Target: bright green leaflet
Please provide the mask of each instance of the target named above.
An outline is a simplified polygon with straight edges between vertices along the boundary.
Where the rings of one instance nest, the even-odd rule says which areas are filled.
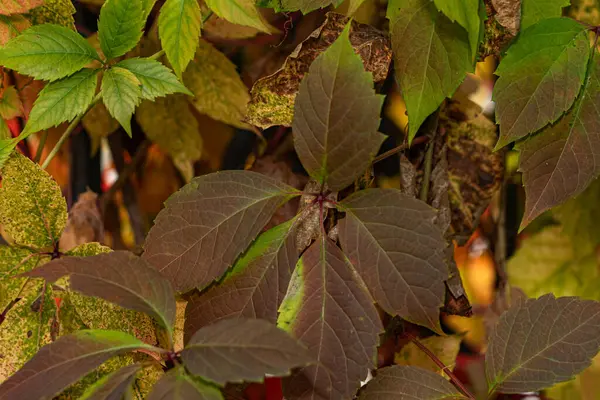
[[[102,81],[102,98],[110,114],[117,120],[130,136],[132,136],[131,127],[131,118],[136,107],[141,100],[142,92],[141,87],[141,83],[133,73],[123,68],[115,66],[105,72]]]
[[[4,89],[2,94],[2,98],[0,100],[0,116],[4,119],[11,119],[16,117],[22,115],[22,104],[16,89],[14,86],[9,86]]]
[[[451,21],[455,21],[468,31],[469,42],[471,50],[471,58],[474,59],[477,53],[480,36],[481,21],[479,17],[479,0],[434,0],[434,2],[439,11],[445,14]]]
[[[142,0],[107,0],[101,9],[98,25],[98,34],[102,51],[107,59],[109,60],[122,55],[133,48],[137,44],[141,37],[145,21]]]
[[[141,90],[143,99],[153,100],[157,97],[165,96],[174,93],[184,93],[193,96],[193,93],[188,90],[184,85],[179,82],[177,78],[169,69],[159,62],[154,60],[142,58],[132,58],[119,62],[116,66],[126,69],[132,72],[141,83]]]
[[[275,28],[271,27],[263,18],[258,11],[253,0],[207,0],[206,3],[211,10],[220,17],[235,24],[253,27],[263,32],[270,33],[274,32]]]
[[[562,8],[569,6],[571,1],[567,0],[522,0],[521,7],[521,22],[520,29],[522,31],[542,20],[562,16]]]

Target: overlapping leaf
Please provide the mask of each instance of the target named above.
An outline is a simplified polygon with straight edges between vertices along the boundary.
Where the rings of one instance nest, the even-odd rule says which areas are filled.
[[[202,288],[220,276],[248,246],[258,234],[274,212],[282,203],[299,194],[295,189],[263,175],[246,171],[224,171],[195,178],[191,183],[169,198],[164,209],[158,215],[147,237],[143,257],[170,280],[176,290],[184,292],[195,287]]]
[[[457,335],[449,335],[447,336],[433,336],[423,339],[419,339],[420,343],[432,353],[445,365],[450,366],[456,363],[456,358],[459,353],[462,337]],[[421,348],[414,343],[410,342],[402,347],[395,355],[394,360],[395,365],[403,365],[417,367],[431,371],[440,374],[444,377],[444,372],[440,370],[440,367]]]
[[[519,169],[522,173],[526,194],[525,212],[521,226],[525,226],[544,211],[560,204],[585,190],[592,180],[600,174],[600,111],[597,106],[600,99],[600,61],[594,60],[581,96],[571,111],[560,120],[556,125],[550,126],[522,144]]]
[[[54,81],[72,74],[91,62],[99,59],[96,52],[87,41],[77,33],[65,27],[49,24],[30,27],[19,35],[8,42],[5,47],[0,49],[0,65],[17,71],[22,74],[29,75],[37,79]]]
[[[136,374],[141,370],[142,364],[131,364],[103,377],[88,388],[84,394],[80,398],[80,400],[114,400],[121,399],[132,385],[136,377]]]
[[[98,24],[98,34],[102,51],[105,57],[109,60],[122,55],[133,48],[140,40],[145,22],[143,4],[142,0],[107,0],[101,8]]]
[[[135,75],[129,70],[115,66],[105,72],[102,81],[102,95],[103,101],[109,112],[121,125],[130,136],[132,135],[131,128],[131,118],[136,107],[140,102],[142,94],[141,83]]]
[[[377,312],[363,284],[357,280],[355,275],[340,249],[328,239],[320,238],[306,250],[296,267],[288,293],[280,309],[278,324],[306,345],[316,361],[316,365],[309,366],[294,374],[284,385],[284,393],[291,398],[322,398],[339,400],[351,398],[370,369],[375,368],[376,351],[382,326]]]
[[[295,221],[288,221],[260,235],[243,256],[238,259],[231,270],[225,276],[222,282],[198,296],[194,297],[187,303],[184,333],[187,341],[196,331],[202,327],[226,318],[246,317],[264,319],[276,323],[278,308],[286,293],[292,271],[298,259],[297,251],[295,247]]]
[[[32,25],[53,24],[59,25],[67,28],[75,32],[75,25],[74,16],[76,10],[71,0],[44,0],[44,4],[31,10],[28,15]]]
[[[0,47],[2,47],[11,39],[17,36],[21,32],[31,26],[31,23],[23,16],[18,14],[6,16],[7,15],[0,15]]]
[[[437,9],[446,15],[452,22],[456,22],[462,26],[466,30],[468,34],[471,53],[471,57],[473,60],[476,55],[479,42],[482,25],[479,15],[479,10],[480,0],[433,0]]]
[[[349,40],[349,23],[335,42],[311,64],[309,71],[302,81],[295,102],[295,112],[292,125],[295,147],[302,164],[313,178],[320,182],[326,182],[329,188],[335,191],[340,190],[352,183],[368,166],[385,138],[378,131],[383,97],[374,93],[372,74],[365,71],[361,58],[355,52]]]
[[[141,83],[142,99],[155,100],[156,97],[160,97],[175,93],[183,93],[193,95],[184,85],[180,83],[175,75],[164,65],[157,61],[145,58],[132,58],[119,62],[117,66],[131,71]]]
[[[556,298],[549,294],[536,299],[532,299],[510,309],[502,315],[495,328],[490,335],[488,348],[486,354],[486,372],[491,391],[506,393],[532,392],[572,378],[591,364],[591,359],[600,351],[600,303],[571,297]]]
[[[275,8],[279,8],[284,11],[300,11],[304,14],[308,14],[308,13],[318,9],[325,8],[331,5],[335,7],[341,4],[343,0],[279,0],[280,6],[279,5]]]
[[[206,3],[211,10],[218,16],[235,24],[253,27],[263,32],[269,33],[277,31],[267,23],[259,12],[255,5],[253,0],[207,0]]]
[[[159,350],[138,340],[131,336],[117,331],[97,331],[83,330],[67,336],[63,336],[54,342],[45,346],[16,373],[0,385],[0,400],[11,400],[16,398],[29,399],[37,399],[51,397],[90,372],[111,357],[133,350],[144,349],[155,351]]]
[[[521,33],[517,42],[510,47],[495,73],[499,76],[494,88],[494,99],[496,103],[496,117],[500,127],[500,137],[496,147],[498,148],[538,130],[555,121],[573,105],[583,83],[589,54],[589,41],[585,27],[576,21],[568,18],[555,18],[544,20]]]
[[[346,212],[346,216],[339,224],[340,243],[345,252],[365,282],[379,305],[387,312],[441,333],[439,322],[439,309],[443,304],[445,292],[444,282],[448,277],[448,270],[443,257],[445,245],[442,233],[434,224],[435,211],[425,203],[403,194],[397,189],[368,189],[353,194],[340,203],[340,209]]]
[[[217,388],[203,384],[199,381],[195,380],[186,373],[183,367],[177,367],[166,373],[155,385],[147,400],[186,400],[190,399],[199,400],[222,400],[223,397]]]
[[[521,7],[521,16],[520,29],[522,31],[542,20],[558,17],[562,16],[562,8],[569,6],[571,1],[567,0],[522,0]]]
[[[21,100],[19,96],[15,87],[11,85],[4,88],[4,90],[0,99],[0,117],[4,119],[10,119],[14,118],[23,114],[23,108]]]
[[[40,6],[45,2],[42,0],[3,0],[0,4],[0,14],[5,15],[18,14],[22,14],[34,8]]]
[[[389,0],[388,9],[396,78],[406,105],[409,122],[409,143],[413,139],[424,120],[439,107],[446,97],[450,97],[463,80],[467,72],[471,72],[473,68],[471,60],[467,32],[457,24],[453,23],[436,9],[434,3],[428,0]]]

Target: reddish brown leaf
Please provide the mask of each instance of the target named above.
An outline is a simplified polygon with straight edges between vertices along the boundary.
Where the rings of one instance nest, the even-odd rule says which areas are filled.
[[[38,7],[44,4],[44,0],[2,0],[0,3],[0,14],[5,15],[17,14],[21,14],[25,13],[33,8]]]

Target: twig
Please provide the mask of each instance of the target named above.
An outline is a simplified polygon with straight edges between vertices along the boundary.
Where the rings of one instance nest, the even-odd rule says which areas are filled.
[[[410,147],[406,144],[403,144],[385,152],[374,158],[372,164],[379,162]],[[412,145],[416,145],[428,142],[430,137],[424,136],[419,136],[413,140]]]
[[[427,202],[429,192],[431,172],[432,171],[433,153],[434,148],[435,144],[433,140],[428,144],[427,152],[425,158],[424,174],[421,186],[420,195],[420,200]]]
[[[46,130],[41,136],[39,141],[38,146],[34,160],[36,164],[40,162],[42,154],[48,135],[48,131]]]

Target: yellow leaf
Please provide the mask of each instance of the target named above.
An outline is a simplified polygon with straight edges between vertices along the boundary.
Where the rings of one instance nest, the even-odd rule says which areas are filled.
[[[455,362],[458,354],[462,337],[454,335],[452,336],[434,336],[423,339],[419,339],[421,343],[434,354],[447,366],[451,369]],[[439,366],[435,364],[427,354],[421,350],[418,346],[411,342],[404,346],[395,356],[395,364],[400,365],[406,365],[420,367],[438,373],[443,374]]]

